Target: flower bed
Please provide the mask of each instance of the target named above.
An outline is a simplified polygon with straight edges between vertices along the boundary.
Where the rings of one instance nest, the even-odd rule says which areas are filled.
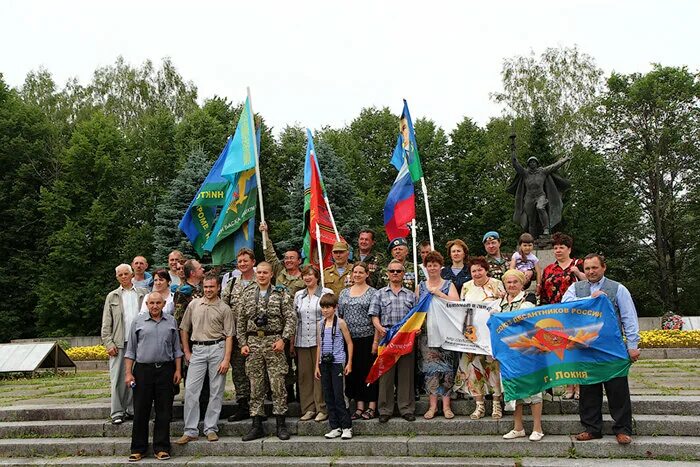
[[[640,339],[639,348],[700,348],[700,330],[690,330],[686,331],[678,330],[651,330],[640,332]]]
[[[77,347],[73,347],[66,350],[66,354],[74,361],[101,360],[108,360],[108,355],[103,345],[95,345],[97,346]]]

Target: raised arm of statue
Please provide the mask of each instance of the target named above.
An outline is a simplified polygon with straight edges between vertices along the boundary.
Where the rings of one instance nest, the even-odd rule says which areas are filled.
[[[573,158],[572,156],[567,156],[550,165],[543,168],[543,171],[547,173],[548,174],[550,174],[558,169]]]
[[[510,145],[511,153],[511,158],[512,164],[517,173],[523,176],[526,172],[522,165],[519,162],[516,155],[515,134],[510,135],[511,143],[511,147]]]

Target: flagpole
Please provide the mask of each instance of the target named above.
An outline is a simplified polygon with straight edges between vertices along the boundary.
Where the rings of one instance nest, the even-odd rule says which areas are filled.
[[[332,212],[328,198],[326,193],[324,193],[324,200],[329,213],[330,218],[334,231],[336,237],[336,241],[339,242],[340,238],[338,230]]]
[[[255,159],[255,170],[258,188],[258,194],[261,222],[265,223],[265,217],[263,199],[262,187],[260,170],[259,157],[257,145],[255,141],[253,144]],[[250,121],[249,123],[253,129],[255,129],[254,116],[250,87],[247,87],[247,95],[250,111],[250,116],[249,114]],[[266,231],[262,231],[262,246],[263,250],[266,250],[268,237]]]
[[[322,290],[325,286],[323,271],[323,257],[321,241],[320,229],[318,223],[316,223],[316,234],[317,250],[319,258],[319,268],[321,283]]]
[[[435,250],[434,245],[431,216],[427,192],[427,188],[424,177],[421,177],[421,184],[424,200],[427,220],[428,226],[429,239],[431,247],[431,250]]]
[[[417,250],[416,227],[416,223],[414,217],[411,222],[412,237],[413,249],[413,255],[414,277],[415,277],[414,282],[414,287],[418,287],[418,273]]]

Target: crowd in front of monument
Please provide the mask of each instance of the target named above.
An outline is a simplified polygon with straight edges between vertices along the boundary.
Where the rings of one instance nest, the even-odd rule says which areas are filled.
[[[486,399],[492,400],[490,417],[501,419],[505,410],[514,412],[514,427],[503,439],[527,437],[523,423],[523,407],[529,404],[534,424],[528,439],[539,442],[545,435],[542,426],[543,393],[504,403],[498,361],[491,356],[456,352],[428,346],[428,332],[419,332],[413,349],[370,386],[365,383],[382,338],[428,293],[448,301],[497,302],[503,312],[606,294],[618,315],[630,359],[637,361],[639,336],[636,311],[627,287],[606,277],[605,257],[594,252],[581,259],[571,257],[574,239],[560,232],[551,236],[555,261],[543,268],[533,253],[534,236],[526,233],[519,238],[517,250],[511,256],[501,251],[502,237],[494,230],[483,235],[484,256],[472,257],[465,242],[456,238],[445,245],[448,261],[426,241],[420,244],[421,263],[416,277],[405,238],[391,240],[387,258],[375,249],[375,232],[363,229],[351,263],[351,246],[341,241],[332,246],[333,265],[321,270],[312,265],[303,266],[299,251],[287,250],[280,261],[268,237],[264,261],[258,262],[253,251],[244,248],[238,251],[235,270],[220,277],[217,270],[205,271],[200,262],[173,250],[168,258],[168,268],[149,272],[147,260],[139,255],[129,264],[119,264],[115,270],[119,287],[107,295],[103,311],[102,338],[110,358],[111,420],[115,425],[133,419],[130,462],[140,461],[148,450],[148,426],[152,407],[155,413],[153,453],[159,460],[171,458],[170,428],[174,397],[184,384],[184,432],[174,443],[182,445],[198,439],[201,430],[209,442],[217,441],[227,372],[231,371],[237,408],[228,421],[252,420],[244,441],[265,437],[266,399],[271,400],[277,438],[290,439],[286,419],[289,401],[299,401],[301,422],[329,423],[325,438],[351,439],[354,420],[374,420],[385,424],[397,411],[405,421],[415,421],[416,400],[425,396],[429,404],[424,419],[456,417],[450,405],[455,398],[474,398],[475,408],[469,417],[476,420],[487,416]],[[618,444],[631,443],[632,413],[627,376],[597,384],[566,387],[564,397],[578,400],[583,431],[574,437],[581,442],[602,437],[602,404],[604,387]],[[259,230],[269,231],[264,222]]]

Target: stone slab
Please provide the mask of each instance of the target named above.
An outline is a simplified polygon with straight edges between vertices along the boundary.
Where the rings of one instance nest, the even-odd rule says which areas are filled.
[[[408,440],[409,456],[463,456],[468,457],[479,456],[566,456],[571,446],[570,436],[546,436],[539,442],[531,442],[526,438],[511,440],[504,440],[494,436],[461,436],[417,436]]]
[[[336,439],[330,440],[320,437],[295,437],[288,441],[282,441],[273,437],[266,438],[263,442],[262,450],[264,455],[319,456],[341,456],[345,455],[360,456],[404,456],[408,454],[407,443],[410,437],[402,436],[373,437],[369,443],[368,438],[358,437],[348,440]]]
[[[606,436],[601,439],[583,442],[576,441],[572,438],[576,455],[584,457],[612,457],[665,458],[672,457],[684,460],[700,460],[700,438],[695,437],[653,436],[639,436],[634,438],[631,444],[624,446],[618,444],[613,436]]]

